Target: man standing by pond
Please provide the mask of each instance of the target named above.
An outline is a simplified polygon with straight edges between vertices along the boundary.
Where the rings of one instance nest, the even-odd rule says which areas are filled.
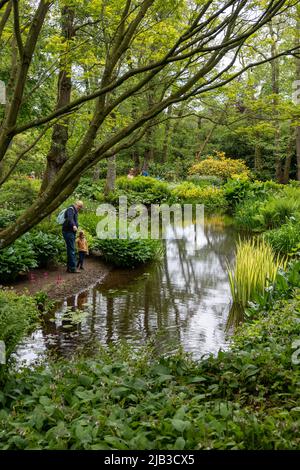
[[[76,268],[77,264],[75,249],[75,245],[76,233],[78,229],[78,215],[79,211],[83,208],[83,201],[77,201],[67,209],[65,213],[65,219],[62,228],[63,236],[66,243],[67,253],[67,272],[74,273],[78,272]]]

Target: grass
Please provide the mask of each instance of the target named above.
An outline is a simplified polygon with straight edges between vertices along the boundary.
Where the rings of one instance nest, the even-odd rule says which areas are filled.
[[[232,306],[228,320],[227,327],[240,323],[244,318],[245,309],[250,301],[253,301],[257,295],[262,295],[267,287],[275,281],[278,271],[280,267],[285,268],[286,262],[278,255],[274,254],[271,247],[262,239],[254,239],[246,241],[239,240],[237,244],[236,257],[234,268],[231,268],[228,264],[228,274],[232,298]]]

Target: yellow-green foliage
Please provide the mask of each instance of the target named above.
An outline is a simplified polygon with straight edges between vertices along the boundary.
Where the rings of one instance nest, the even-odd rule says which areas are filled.
[[[242,160],[237,160],[226,157],[224,152],[215,152],[215,154],[209,156],[204,160],[200,162],[195,164],[190,168],[189,173],[191,175],[198,175],[205,176],[203,175],[215,176],[220,178],[226,180],[230,178],[248,180],[250,175],[250,171]]]
[[[238,241],[234,270],[228,266],[228,273],[233,302],[238,304],[245,309],[249,301],[253,301],[256,295],[262,294],[267,287],[274,282],[280,266],[285,267],[286,263],[279,256],[275,256],[270,246],[262,239],[247,241]]]
[[[214,209],[218,208],[222,209],[226,207],[226,202],[223,189],[220,189],[212,186],[208,187],[200,187],[190,182],[185,182],[175,187],[172,191],[172,195],[181,200],[188,203],[193,203],[204,204],[207,209]]]

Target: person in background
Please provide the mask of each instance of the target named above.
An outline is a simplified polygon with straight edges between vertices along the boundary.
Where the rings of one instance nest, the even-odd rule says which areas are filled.
[[[84,233],[81,229],[79,232],[79,235],[76,241],[77,248],[78,252],[79,258],[77,265],[77,268],[80,268],[81,270],[85,269],[83,267],[85,256],[89,254],[88,244]]]
[[[75,248],[75,243],[76,233],[78,229],[78,215],[79,211],[83,208],[83,201],[77,201],[67,209],[65,213],[65,218],[64,222],[62,226],[62,231],[64,239],[66,244],[67,252],[67,272],[73,273],[77,273],[76,266],[77,264]]]
[[[132,167],[129,171],[128,175],[127,176],[128,179],[133,179],[135,175],[134,167],[133,169]]]
[[[149,173],[147,169],[143,169],[141,173],[141,176],[147,176],[145,177],[149,176]]]

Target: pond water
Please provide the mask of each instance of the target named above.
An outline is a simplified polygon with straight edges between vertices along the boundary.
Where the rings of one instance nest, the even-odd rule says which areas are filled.
[[[143,345],[150,337],[160,353],[175,351],[181,345],[184,350],[192,353],[196,359],[207,353],[216,353],[221,348],[226,350],[226,339],[225,326],[230,306],[231,297],[226,268],[226,261],[233,262],[235,245],[237,234],[218,217],[205,223],[195,245],[194,226],[187,226],[181,231],[182,239],[176,239],[174,228],[168,226],[163,259],[146,267],[130,270],[113,270],[101,284],[64,301],[46,318],[45,322],[24,341],[17,351],[18,360],[30,363],[41,357],[44,358],[53,353],[60,356],[70,356],[79,350],[84,351],[94,347],[99,342],[105,345],[125,340],[136,346]],[[77,314],[78,309],[86,312],[83,317]]]

